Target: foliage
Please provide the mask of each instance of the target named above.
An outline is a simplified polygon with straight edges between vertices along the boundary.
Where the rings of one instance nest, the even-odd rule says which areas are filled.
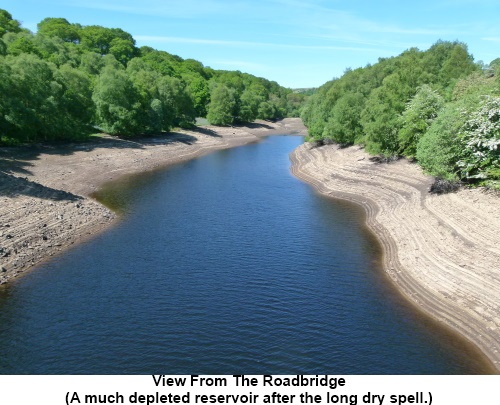
[[[230,88],[223,84],[219,84],[212,90],[211,97],[211,101],[208,110],[207,118],[209,123],[216,125],[231,125],[234,121],[235,117],[236,99],[236,91],[234,88]]]
[[[492,95],[500,93],[499,87],[494,85],[494,77],[489,77],[482,72],[477,71],[457,81],[451,93],[451,100],[454,101],[470,97],[476,97],[480,95]]]
[[[454,103],[450,103],[444,107],[437,117],[432,123],[427,131],[418,142],[416,156],[419,163],[426,172],[435,176],[449,180],[457,180],[457,162],[459,159],[461,151],[461,147],[458,134],[465,121],[464,114],[462,113],[463,107]]]
[[[1,114],[0,134],[2,138],[24,142],[61,139],[80,136],[85,131],[88,121],[92,115],[93,107],[90,101],[90,81],[84,74],[70,67],[66,66],[59,70],[52,64],[42,60],[35,55],[23,54],[17,57],[10,56],[0,59],[2,85]],[[30,94],[28,99],[25,94]]]
[[[184,74],[183,78],[187,83],[186,91],[187,91],[191,98],[193,103],[193,107],[195,111],[197,116],[201,117],[205,117],[207,113],[207,108],[210,98],[210,91],[208,83],[202,76],[195,73],[188,74]]]
[[[459,170],[459,176],[466,180],[481,180],[489,183],[500,180],[500,97],[486,96],[480,103],[477,109],[471,112],[461,111],[466,120],[460,132],[461,143],[465,146],[461,149],[460,159],[457,163]]]
[[[418,141],[427,130],[431,123],[436,118],[439,111],[444,105],[444,99],[428,85],[425,84],[419,87],[416,94],[407,105],[405,109],[399,118],[400,129],[398,135],[400,150],[402,154],[411,158],[415,157]]]
[[[61,39],[66,42],[70,42],[77,43],[80,41],[80,31],[81,27],[70,23],[64,18],[46,18],[37,24],[38,34],[40,34],[49,37],[57,37]]]
[[[0,37],[9,32],[11,32],[16,33],[21,31],[21,27],[19,21],[13,19],[12,15],[7,11],[3,9],[0,9]]]
[[[265,97],[257,92],[250,88],[245,89],[240,98],[241,102],[239,116],[241,120],[249,122],[253,121],[259,116],[264,118],[262,113],[268,112],[260,109],[261,103],[265,102]],[[270,115],[272,118],[272,113]]]
[[[340,144],[353,144],[359,141],[363,135],[363,129],[359,120],[359,117],[364,108],[365,98],[361,93],[345,93],[337,102],[332,109],[331,117],[329,119],[326,125],[322,136],[327,139],[331,139]]]
[[[141,132],[140,104],[139,95],[133,84],[124,71],[118,70],[112,67],[106,67],[97,79],[92,97],[96,108],[96,124],[108,133],[126,136],[131,136]]]
[[[347,69],[343,76],[328,82],[319,88],[305,102],[301,109],[301,116],[309,131],[309,140],[319,144],[331,141],[343,144],[363,143],[368,152],[388,157],[401,154],[417,160],[428,173],[446,180],[470,182],[497,186],[500,177],[498,119],[498,100],[500,96],[500,58],[494,59],[489,66],[474,62],[464,43],[439,41],[425,51],[412,48],[393,58],[382,59],[376,64],[356,69]]]
[[[96,126],[110,133],[127,137],[169,130],[174,127],[188,127],[194,125],[196,117],[210,116],[211,123],[227,125],[236,120],[252,121],[257,118],[272,119],[298,113],[305,98],[290,98],[291,90],[285,89],[276,83],[244,73],[214,70],[193,59],[187,59],[148,47],[136,48],[134,37],[121,29],[72,23],[64,18],[45,18],[37,25],[38,31],[35,35],[26,29],[5,10],[0,9],[0,143],[13,143],[73,139],[85,136],[89,128]]]

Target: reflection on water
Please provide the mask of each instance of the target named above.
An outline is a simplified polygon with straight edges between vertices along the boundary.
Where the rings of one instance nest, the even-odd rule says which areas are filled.
[[[271,137],[258,144],[227,150],[147,175],[135,176],[110,184],[97,195],[103,202],[124,213],[122,221],[109,231],[38,268],[0,292],[0,372],[5,373],[43,373],[238,374],[327,374],[401,374],[479,373],[486,371],[478,353],[455,335],[435,327],[434,323],[416,314],[394,290],[378,267],[379,246],[363,226],[363,213],[359,208],[322,197],[289,173],[288,153],[303,141],[299,137]]]

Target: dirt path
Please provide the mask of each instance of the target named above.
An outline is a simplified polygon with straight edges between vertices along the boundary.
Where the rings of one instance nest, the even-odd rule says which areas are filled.
[[[257,141],[263,136],[277,134],[306,133],[300,119],[286,119],[275,123],[260,121],[245,127],[201,127],[195,130],[167,134],[151,138],[125,140],[108,136],[91,142],[70,144],[63,147],[41,146],[22,148],[0,148],[0,285],[18,276],[42,261],[94,235],[114,222],[117,215],[89,197],[95,191],[104,183],[130,173],[142,172],[194,158],[213,150],[224,149]]]
[[[419,167],[404,160],[388,164],[378,164],[369,160],[369,156],[359,147],[341,148],[331,145],[311,149],[310,145],[304,143],[291,154],[293,174],[312,184],[323,194],[355,202],[363,206],[367,212],[367,223],[383,244],[385,269],[391,278],[408,298],[425,311],[459,332],[481,348],[500,372],[500,197],[480,190],[466,190],[444,195],[429,194],[428,190],[434,179],[424,175]]]

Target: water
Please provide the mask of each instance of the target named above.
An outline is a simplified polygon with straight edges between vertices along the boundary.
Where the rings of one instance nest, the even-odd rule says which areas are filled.
[[[0,372],[6,374],[94,374],[151,373],[282,374],[436,374],[484,372],[479,354],[455,335],[440,329],[407,306],[379,269],[380,247],[364,227],[361,209],[320,196],[289,173],[288,153],[302,142],[301,137],[269,137],[260,143],[219,152],[151,174],[131,177],[107,186],[99,195],[104,202],[123,212],[124,219],[114,228],[58,257],[0,291]]]

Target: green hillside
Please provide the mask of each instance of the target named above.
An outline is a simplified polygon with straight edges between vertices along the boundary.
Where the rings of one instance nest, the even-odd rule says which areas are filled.
[[[426,51],[411,48],[395,58],[379,59],[378,63],[361,68],[346,71],[342,77],[325,83],[306,103],[302,112],[302,118],[309,130],[309,140],[319,143],[335,142],[344,145],[363,144],[368,152],[388,157],[403,156],[416,160],[428,173],[443,179],[485,185],[498,189],[500,177],[500,57],[487,65],[475,63],[465,44],[458,42],[447,42],[439,41]]]
[[[108,28],[96,25],[83,26],[60,18],[46,18],[39,23],[36,34],[27,30],[5,10],[0,11],[0,144],[11,144],[84,138],[96,130],[127,137],[167,131],[174,127],[188,127],[194,124],[197,117],[206,117],[211,124],[228,125],[260,119],[271,120],[289,116],[298,116],[300,107],[306,96],[294,93],[275,82],[237,71],[214,70],[193,59],[187,59],[148,47],[137,47],[134,38],[120,28]]]

